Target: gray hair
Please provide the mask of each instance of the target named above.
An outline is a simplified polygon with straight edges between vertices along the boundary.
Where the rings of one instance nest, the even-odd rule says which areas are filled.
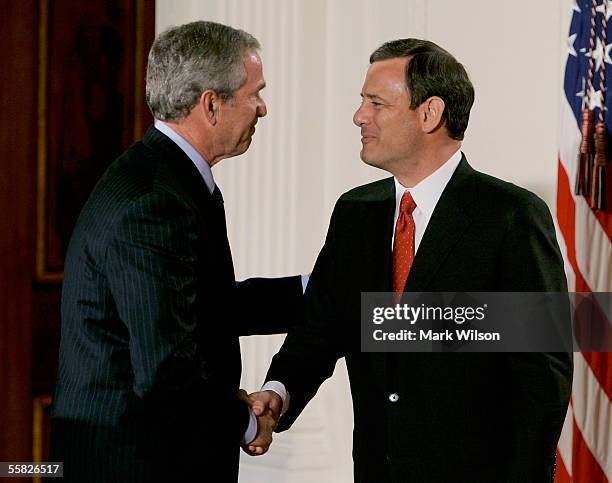
[[[235,91],[246,82],[246,73],[242,58],[243,53],[249,49],[260,49],[260,43],[247,32],[217,23],[205,21],[197,21],[176,27],[172,27],[161,33],[156,39],[149,53],[146,77],[146,100],[154,118],[164,121],[179,120],[187,116],[196,104],[204,91],[209,89],[215,91],[224,102],[232,98]]]

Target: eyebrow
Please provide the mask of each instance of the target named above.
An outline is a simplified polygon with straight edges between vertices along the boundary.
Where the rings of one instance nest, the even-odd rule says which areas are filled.
[[[387,101],[383,98],[375,94],[362,93],[359,95],[363,98],[366,98],[370,100],[376,100],[381,101],[386,103]]]

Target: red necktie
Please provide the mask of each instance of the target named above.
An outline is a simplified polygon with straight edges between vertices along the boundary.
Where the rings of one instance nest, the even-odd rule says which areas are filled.
[[[415,226],[412,213],[416,206],[410,192],[406,191],[402,197],[400,204],[399,213],[395,228],[395,233],[393,247],[392,276],[393,276],[393,290],[396,294],[394,298],[395,303],[399,303],[414,259],[415,233]]]

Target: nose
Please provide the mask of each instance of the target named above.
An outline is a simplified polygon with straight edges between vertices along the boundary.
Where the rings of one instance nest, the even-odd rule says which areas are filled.
[[[353,117],[353,121],[356,126],[361,127],[362,125],[367,123],[366,116],[363,105],[362,103],[356,111]]]
[[[262,99],[257,109],[257,116],[259,117],[263,117],[267,115],[267,107],[265,101]]]

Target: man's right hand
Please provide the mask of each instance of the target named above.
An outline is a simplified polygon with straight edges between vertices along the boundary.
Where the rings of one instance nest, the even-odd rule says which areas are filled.
[[[258,420],[258,428],[257,437],[247,445],[243,446],[243,450],[248,454],[252,456],[256,456],[264,454],[268,449],[272,442],[272,434],[277,425],[282,409],[282,400],[280,396],[273,391],[262,391],[251,394],[249,397],[252,403],[251,409]]]
[[[281,397],[276,392],[269,390],[256,392],[249,395],[249,397],[252,402],[252,409],[255,415],[259,416],[269,411],[277,422],[280,417],[283,404]]]

